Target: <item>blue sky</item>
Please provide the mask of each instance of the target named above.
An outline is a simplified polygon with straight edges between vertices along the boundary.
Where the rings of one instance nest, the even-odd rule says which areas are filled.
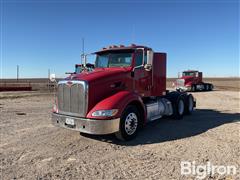
[[[103,1],[51,0],[1,0],[1,65],[0,63],[1,78],[12,78],[16,77],[16,65],[20,65],[20,77],[47,77],[49,68],[59,77],[64,77],[66,72],[73,71],[75,63],[79,63],[82,46],[81,38],[85,37],[85,52],[93,52],[105,46],[113,44],[122,44],[127,45],[132,43],[150,46],[156,51],[167,52],[168,56],[168,60],[167,73],[168,77],[176,77],[178,72],[187,69],[198,69],[204,72],[204,76],[239,76],[239,1],[230,0],[220,1],[192,0],[178,1],[144,0],[130,1],[124,0],[120,1]]]

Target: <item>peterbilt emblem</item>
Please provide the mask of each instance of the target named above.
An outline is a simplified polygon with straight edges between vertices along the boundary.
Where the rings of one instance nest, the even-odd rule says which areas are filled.
[[[71,81],[69,81],[66,83],[68,87],[71,87],[73,84],[73,82]]]

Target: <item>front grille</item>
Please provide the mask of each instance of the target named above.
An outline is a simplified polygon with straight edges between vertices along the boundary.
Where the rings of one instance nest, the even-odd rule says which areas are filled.
[[[176,81],[176,85],[177,89],[179,87],[184,87],[184,84],[185,80],[183,79],[177,79]]]
[[[84,117],[85,116],[87,111],[88,97],[87,83],[83,81],[60,81],[58,84],[58,90],[57,94],[58,100],[58,109],[60,114],[64,114],[68,115]]]

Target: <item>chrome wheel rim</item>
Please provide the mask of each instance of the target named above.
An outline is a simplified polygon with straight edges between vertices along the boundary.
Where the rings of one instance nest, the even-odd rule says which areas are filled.
[[[189,105],[188,109],[189,107],[189,112],[192,112],[193,108],[193,100],[192,96],[189,96]]]
[[[133,133],[137,130],[138,120],[137,115],[135,113],[131,113],[127,115],[125,122],[125,132],[129,135],[135,134]]]
[[[178,111],[180,115],[182,115],[184,111],[184,104],[183,100],[179,100],[178,107]]]

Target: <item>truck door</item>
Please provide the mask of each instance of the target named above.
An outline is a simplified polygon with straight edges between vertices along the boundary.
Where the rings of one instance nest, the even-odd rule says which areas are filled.
[[[134,84],[134,91],[144,97],[145,96],[150,96],[151,85],[152,81],[152,73],[151,71],[147,71],[144,69],[144,65],[146,62],[146,58],[147,54],[145,53],[143,57],[143,50],[137,50],[135,54],[135,61],[134,78],[133,76]]]

